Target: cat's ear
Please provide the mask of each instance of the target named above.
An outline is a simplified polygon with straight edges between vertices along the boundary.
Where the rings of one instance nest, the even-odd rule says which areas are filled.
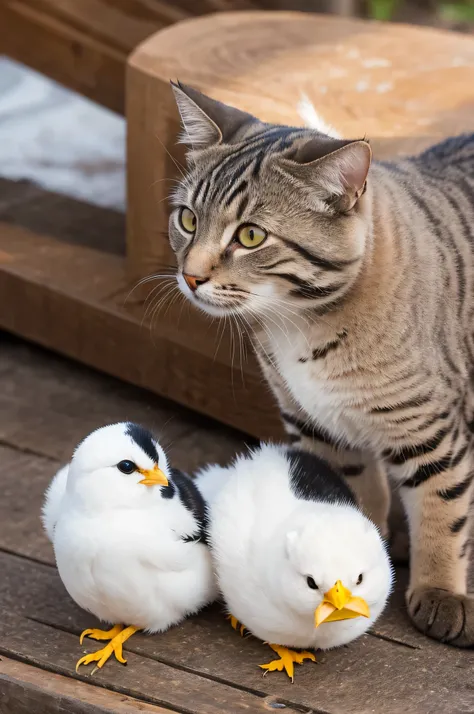
[[[257,121],[252,115],[212,99],[193,88],[183,84],[171,82],[172,87],[183,125],[183,133],[180,138],[180,142],[188,145],[194,149],[206,148],[230,139],[244,124]]]
[[[349,141],[343,140],[322,140],[318,136],[299,147],[290,159],[285,160],[285,168],[295,177],[312,187],[320,198],[329,202],[341,212],[346,212],[352,209],[365,190],[367,178],[371,163],[372,153],[369,143],[364,140]]]

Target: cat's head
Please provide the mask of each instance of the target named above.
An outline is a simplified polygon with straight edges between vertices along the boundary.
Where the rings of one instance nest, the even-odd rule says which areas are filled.
[[[183,293],[197,306],[212,315],[247,313],[263,316],[267,312],[289,313],[310,308],[323,312],[341,300],[356,279],[362,263],[368,230],[368,204],[364,196],[371,159],[371,151],[367,142],[335,139],[314,130],[267,124],[244,112],[218,102],[184,85],[172,85],[184,127],[182,141],[188,145],[188,173],[173,195],[169,229],[170,242],[178,261],[178,282]]]

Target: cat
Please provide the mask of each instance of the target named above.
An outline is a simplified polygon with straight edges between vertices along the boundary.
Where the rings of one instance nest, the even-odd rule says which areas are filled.
[[[406,596],[409,615],[417,629],[438,640],[462,647],[474,645],[474,597],[466,593],[469,558],[470,499],[473,489],[472,433],[474,429],[473,263],[474,259],[474,134],[448,139],[417,156],[390,162],[375,162],[367,140],[344,140],[313,129],[271,125],[179,83],[173,87],[184,130],[183,141],[189,145],[187,174],[173,195],[168,235],[178,263],[178,285],[191,302],[212,316],[231,316],[249,331],[262,371],[276,398],[289,439],[295,445],[327,459],[345,474],[364,508],[386,537],[390,501],[389,474],[400,491],[410,531],[410,581]]]

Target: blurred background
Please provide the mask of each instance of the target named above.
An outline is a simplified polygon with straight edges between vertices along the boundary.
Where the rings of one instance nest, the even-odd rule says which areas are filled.
[[[468,0],[461,2],[441,2],[437,0],[293,0],[260,0],[259,5],[269,8],[287,9],[337,14],[349,16],[357,16],[385,21],[393,21],[435,26],[467,32],[472,32],[474,27],[474,1]]]

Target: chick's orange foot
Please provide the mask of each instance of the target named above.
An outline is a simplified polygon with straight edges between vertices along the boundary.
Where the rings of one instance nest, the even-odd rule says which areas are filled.
[[[122,652],[123,643],[131,637],[139,628],[131,626],[125,628],[119,625],[117,625],[109,631],[93,630],[85,630],[81,636],[81,643],[84,636],[87,635],[95,639],[102,640],[110,639],[110,642],[103,648],[93,653],[86,655],[79,659],[76,665],[76,673],[81,665],[87,665],[93,662],[98,662],[92,673],[101,668],[114,653],[116,660],[123,664],[127,664]]]
[[[247,629],[244,624],[240,624],[240,628],[238,619],[233,616],[234,615],[228,614],[227,618],[230,622],[231,625],[234,630],[239,630],[242,637],[244,636]]]
[[[267,643],[279,656],[279,659],[274,660],[266,664],[259,665],[261,669],[265,670],[265,674],[270,671],[285,671],[293,683],[294,680],[294,663],[302,664],[306,658],[316,663],[316,658],[313,653],[305,651],[298,652],[279,645]]]
[[[80,638],[80,645],[82,645],[84,638],[87,637],[97,640],[111,640],[117,635],[124,629],[124,625],[115,625],[109,630],[102,630],[94,628],[86,629],[81,633]]]

